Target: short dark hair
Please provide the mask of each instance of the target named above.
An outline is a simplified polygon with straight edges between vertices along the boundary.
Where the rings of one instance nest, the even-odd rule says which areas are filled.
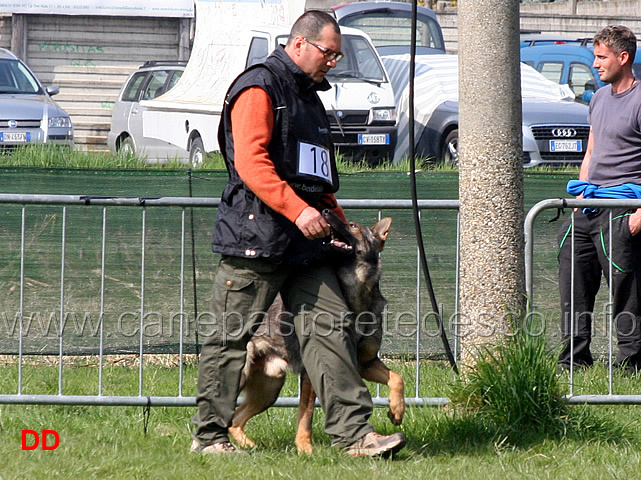
[[[636,54],[637,46],[637,40],[633,32],[627,27],[620,25],[611,25],[604,28],[594,36],[593,43],[595,46],[599,45],[603,45],[611,50],[617,55],[625,51],[629,53],[631,65]]]
[[[303,37],[313,41],[320,39],[321,31],[328,25],[332,25],[336,34],[340,34],[340,28],[334,17],[327,12],[316,10],[309,10],[302,15],[296,20],[291,29],[287,44],[289,45],[293,40],[297,36]]]

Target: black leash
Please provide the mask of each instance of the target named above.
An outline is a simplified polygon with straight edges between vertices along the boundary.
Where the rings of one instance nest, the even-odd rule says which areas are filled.
[[[562,198],[562,206],[557,208],[557,212],[556,216],[547,222],[551,223],[555,222],[560,219],[561,215],[565,215],[565,208],[567,208],[567,205],[566,198]]]
[[[151,402],[150,397],[146,397],[147,399],[147,403],[143,408],[143,424],[144,436],[147,436],[151,411]]]
[[[194,316],[195,321],[197,322],[198,318],[197,295],[196,268],[195,253],[194,222],[193,206],[190,210],[191,245],[192,274],[193,292]],[[198,331],[198,326],[195,322],[195,352],[198,360],[200,349]],[[191,199],[193,195],[192,188],[192,171],[190,167],[188,170],[188,176],[189,196]]]
[[[415,134],[414,129],[414,87],[416,48],[417,10],[417,0],[412,0],[412,7],[409,84],[409,147],[410,169],[411,188],[413,213],[420,260],[432,308],[435,315],[437,326],[439,330],[441,339],[449,362],[455,373],[459,373],[455,358],[451,349],[439,310],[426,258],[419,215],[416,182],[415,153],[414,138]]]

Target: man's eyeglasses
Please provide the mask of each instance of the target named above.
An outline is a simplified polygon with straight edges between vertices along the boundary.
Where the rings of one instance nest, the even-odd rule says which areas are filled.
[[[303,40],[312,45],[318,49],[322,52],[326,60],[329,61],[335,60],[337,63],[344,58],[344,54],[341,52],[336,52],[327,48],[310,41],[303,37]]]

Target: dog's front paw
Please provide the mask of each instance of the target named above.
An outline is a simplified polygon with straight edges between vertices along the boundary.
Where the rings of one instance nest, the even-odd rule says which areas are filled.
[[[238,445],[243,448],[255,448],[255,442],[248,437],[243,430],[243,429],[237,426],[233,426],[228,429],[229,434]]]
[[[305,436],[297,435],[295,441],[298,453],[298,454],[302,454],[311,455],[313,452],[313,450],[311,442],[311,438]]]
[[[404,414],[404,409],[405,411],[404,404],[403,407],[398,409],[394,411],[390,408],[387,413],[388,417],[393,425],[400,425],[402,422]]]
[[[404,382],[402,377],[395,372],[390,370],[389,375],[388,385],[390,389],[389,398],[389,407],[388,416],[391,422],[395,425],[400,425],[403,419],[406,407],[404,389]]]

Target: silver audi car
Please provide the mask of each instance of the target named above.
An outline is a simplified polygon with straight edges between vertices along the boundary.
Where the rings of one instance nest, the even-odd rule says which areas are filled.
[[[0,150],[12,149],[20,145],[37,144],[55,144],[73,147],[74,137],[72,122],[68,114],[54,102],[51,97],[59,92],[59,88],[54,86],[43,87],[36,77],[25,64],[10,51],[0,48]]]
[[[575,95],[567,85],[560,85],[547,79],[531,67],[521,63],[522,137],[522,156],[523,166],[580,164],[586,152],[590,127],[587,119],[589,106],[575,101]],[[458,164],[459,116],[458,87],[459,68],[457,55],[421,55],[416,58],[416,83],[415,120],[417,124],[415,141],[416,155],[447,163]],[[409,144],[406,132],[408,128],[409,96],[407,75],[408,55],[382,57],[392,79],[399,107],[399,145],[406,148]],[[492,118],[487,118],[487,128],[492,128]]]
[[[544,164],[551,165],[580,164],[585,154],[590,127],[587,118],[588,106],[572,101],[543,101],[524,98],[522,103],[523,167],[530,167]],[[419,155],[441,160],[446,163],[458,164],[458,101],[446,101],[436,108],[426,125],[417,147]]]

